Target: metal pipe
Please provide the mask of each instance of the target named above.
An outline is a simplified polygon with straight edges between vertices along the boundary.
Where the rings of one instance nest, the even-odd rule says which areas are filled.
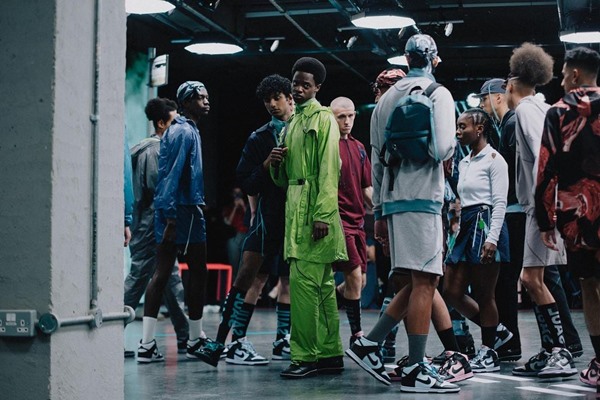
[[[99,128],[98,124],[99,120],[99,71],[100,67],[99,56],[100,51],[99,48],[99,34],[100,0],[95,0],[94,35],[94,85],[92,99],[93,107],[93,111],[90,118],[92,125],[92,181],[91,206],[92,210],[91,217],[92,218],[91,225],[91,243],[90,290],[90,309],[94,309],[97,307],[98,287],[98,231],[97,222],[99,177],[98,179],[99,163],[97,152],[99,147]]]
[[[129,306],[124,306],[124,312],[114,312],[103,315],[100,309],[91,310],[89,315],[77,317],[66,318],[62,319],[53,313],[47,313],[42,315],[37,322],[37,326],[44,334],[51,334],[57,331],[60,327],[82,325],[87,325],[91,328],[100,328],[104,321],[118,321],[123,320],[126,325],[135,320],[135,311]]]
[[[276,0],[269,0],[272,5],[299,31],[310,41],[315,44],[318,48],[322,50],[326,53],[332,58],[337,61],[363,80],[367,83],[371,81],[368,79],[350,65],[327,49],[318,41],[314,38],[303,28],[299,25],[295,19],[291,16],[278,4]]]

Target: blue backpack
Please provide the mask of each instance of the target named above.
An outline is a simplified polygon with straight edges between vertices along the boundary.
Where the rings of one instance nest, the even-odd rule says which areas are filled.
[[[408,94],[400,98],[388,120],[385,131],[385,141],[380,152],[379,160],[385,167],[396,166],[404,159],[417,163],[424,163],[432,158],[429,153],[430,142],[434,144],[434,159],[440,162],[435,145],[435,136],[433,118],[433,104],[429,96],[442,84],[434,82],[423,91],[420,86],[413,87]],[[386,159],[386,151],[389,155]]]

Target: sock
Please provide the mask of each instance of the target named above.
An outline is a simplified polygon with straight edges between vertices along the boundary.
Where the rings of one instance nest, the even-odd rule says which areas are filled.
[[[563,333],[562,323],[558,309],[555,302],[550,304],[538,306],[541,313],[550,331],[553,343],[553,347],[565,347],[565,341]]]
[[[236,310],[236,314],[234,319],[234,323],[232,327],[232,340],[235,341],[246,336],[247,329],[252,315],[255,308],[255,305],[247,303],[242,303],[241,308]]]
[[[477,325],[481,327],[480,314],[481,313],[477,313],[477,314],[470,318],[469,319]]]
[[[591,343],[593,348],[595,352],[595,356],[597,361],[600,362],[600,335],[598,336],[591,336],[590,334]]]
[[[490,327],[481,327],[482,343],[484,345],[490,348],[490,349],[494,349],[496,334],[497,326],[492,326]]]
[[[239,289],[234,286],[233,285],[224,302],[221,320],[218,329],[216,340],[219,343],[224,344],[230,329],[232,327],[237,309],[243,304],[246,292]]]
[[[202,334],[202,319],[196,320],[189,319],[188,321],[189,325],[189,339],[191,340],[195,340],[199,338]]]
[[[384,313],[378,320],[375,325],[372,329],[370,333],[366,337],[367,339],[378,343],[382,342],[391,329],[399,323],[396,320],[387,314]]]
[[[277,316],[277,329],[276,340],[281,339],[290,333],[291,325],[291,319],[290,304],[282,303],[278,302],[276,310]]]
[[[419,362],[422,362],[425,355],[425,349],[428,335],[408,334],[409,360],[408,365],[412,365]]]
[[[385,344],[388,348],[389,347],[395,346],[397,332],[398,330],[398,324],[396,324],[385,337]],[[383,301],[379,316],[381,317],[384,313],[388,306],[392,300],[392,297],[385,297]]]
[[[536,318],[542,346],[546,351],[550,353],[552,352],[553,342],[552,336],[540,309],[535,303],[533,308]]]
[[[454,333],[453,328],[448,328],[448,329],[437,332],[438,336],[444,347],[444,351],[456,351],[461,352],[457,342],[456,337]]]
[[[143,325],[142,330],[143,328],[142,343],[146,344],[154,340],[155,334],[155,328],[157,320],[156,318],[148,317],[144,316],[143,319]]]
[[[344,303],[346,310],[346,312],[352,335],[354,335],[362,330],[361,325],[361,308],[360,299],[356,300],[352,300],[344,298]]]

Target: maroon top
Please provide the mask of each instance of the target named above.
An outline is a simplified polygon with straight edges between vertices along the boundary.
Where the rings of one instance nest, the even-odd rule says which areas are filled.
[[[371,165],[364,146],[349,134],[347,139],[340,139],[341,176],[339,182],[338,199],[340,215],[344,229],[353,228],[363,228],[365,211],[362,189],[368,187],[372,186],[371,179]]]

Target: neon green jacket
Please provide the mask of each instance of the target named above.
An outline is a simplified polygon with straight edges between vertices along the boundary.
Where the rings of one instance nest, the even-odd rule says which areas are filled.
[[[315,98],[296,106],[295,113],[287,129],[284,140],[288,152],[279,169],[271,168],[271,175],[278,186],[287,187],[287,195],[285,211],[286,221],[285,229],[284,256],[286,260],[292,258],[318,263],[330,263],[340,260],[347,260],[345,240],[338,208],[338,186],[341,161],[339,153],[339,143],[340,135],[337,123],[330,109],[322,106]],[[317,241],[312,240],[313,221],[325,222],[329,227],[328,236]]]

